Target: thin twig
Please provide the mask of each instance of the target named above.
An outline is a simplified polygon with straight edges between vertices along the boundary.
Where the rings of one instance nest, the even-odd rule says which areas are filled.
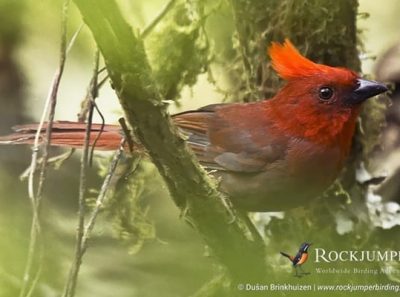
[[[81,109],[79,113],[78,114],[78,122],[85,122],[89,114],[89,110],[93,107],[94,100],[98,95],[98,77],[100,73],[99,69],[98,71],[99,65],[99,52],[100,51],[96,50],[95,57],[94,68],[92,73],[92,77],[91,79],[84,98],[81,103]]]
[[[143,30],[141,34],[141,38],[145,39],[149,34],[157,25],[164,17],[173,7],[176,1],[177,0],[170,0],[160,12],[147,27]]]
[[[159,23],[168,13],[174,6],[176,1],[177,0],[170,0],[163,8],[159,13],[150,23],[142,32],[140,35],[142,39],[144,39],[149,36],[149,35],[153,30]],[[101,86],[109,77],[108,73],[103,80],[99,85]],[[106,69],[106,67],[99,69],[99,73],[100,73]]]
[[[131,136],[130,131],[126,123],[125,118],[122,117],[118,120],[123,130],[125,136],[126,142],[128,143],[128,147],[131,154],[132,152],[133,154],[134,142]]]
[[[80,237],[77,241],[76,252],[73,265],[71,269],[70,273],[63,296],[64,297],[73,297],[75,294],[76,285],[77,285],[78,276],[83,257],[87,249],[88,245],[88,241],[90,237],[91,232],[95,225],[96,220],[101,209],[107,197],[107,191],[109,190],[110,184],[120,160],[123,155],[124,151],[125,139],[121,141],[120,147],[115,154],[109,166],[108,172],[104,180],[99,194],[96,200],[96,204],[85,226],[83,221],[80,220],[80,224],[82,222],[82,228],[79,232]],[[88,148],[87,146],[86,154],[88,154]],[[79,225],[79,230],[81,227],[81,225]]]
[[[44,139],[45,145],[43,151],[43,158],[40,175],[36,196],[39,200],[42,194],[44,182],[46,176],[47,162],[49,155],[49,151],[51,143],[51,138],[55,112],[57,101],[57,97],[58,91],[62,76],[66,60],[67,48],[70,48],[75,40],[75,38],[71,39],[72,44],[67,45],[67,26],[68,12],[69,0],[65,0],[63,10],[63,17],[61,38],[60,55],[59,67],[57,71],[54,79],[54,83],[51,89],[50,96],[50,106],[47,125],[46,130],[46,134]]]
[[[97,135],[92,144],[89,156],[89,165],[92,166],[94,151],[97,142],[100,138],[105,126],[105,119],[101,111],[95,101],[95,100],[98,96],[99,92],[99,87],[98,78],[99,68],[100,54],[98,49],[96,50],[95,59],[95,63],[92,78],[89,86],[88,95],[88,100],[89,98],[91,108],[96,110],[99,115],[101,119],[101,127]],[[93,115],[89,113],[91,117]]]
[[[98,70],[98,74],[99,76],[102,72],[106,71],[107,68],[104,66],[102,68]]]
[[[89,110],[89,115],[87,124],[84,142],[84,147],[81,159],[80,179],[79,194],[78,226],[77,230],[74,261],[73,261],[68,278],[64,291],[63,296],[66,297],[74,296],[76,287],[77,279],[81,263],[81,246],[83,234],[84,226],[84,220],[86,209],[85,203],[86,187],[86,173],[88,164],[88,160],[90,139],[92,119],[93,109],[93,105]]]
[[[89,161],[89,165],[92,166],[94,153],[95,148],[97,143],[100,138],[102,133],[103,133],[105,125],[105,120],[104,116],[98,106],[94,99],[93,101],[92,99],[93,108],[94,107],[101,119],[101,126],[99,131],[95,138],[91,147]],[[97,86],[98,88],[98,83]]]
[[[88,109],[89,104],[88,103],[88,97],[87,95],[81,104],[82,106],[81,110],[78,115],[78,121],[80,122],[84,122],[86,119],[86,117]],[[100,92],[98,91],[102,88],[109,78],[108,74],[106,74],[104,78],[100,80],[97,84],[97,91]],[[104,121],[104,117],[97,105],[95,102],[95,108],[102,120],[103,121]],[[102,71],[98,71],[97,74],[99,76],[101,72]],[[102,69],[106,69],[105,67]]]
[[[57,169],[67,160],[73,155],[76,150],[75,148],[71,148],[66,152],[59,155],[57,155],[48,159],[47,164],[48,166],[52,166],[53,168]],[[20,180],[23,181],[29,178],[30,171],[31,167],[28,167],[19,177]],[[37,163],[37,164],[41,165],[42,163],[42,159],[39,159]]]
[[[67,20],[68,16],[69,0],[64,0],[62,12],[61,30],[60,59],[58,68],[54,76],[45,105],[35,138],[33,147],[28,186],[28,193],[32,208],[32,222],[30,234],[30,239],[27,260],[24,272],[23,280],[19,296],[22,297],[33,292],[35,286],[39,277],[41,269],[37,271],[33,282],[31,283],[31,273],[33,266],[33,262],[37,245],[37,241],[40,231],[39,211],[40,203],[46,172],[46,168],[48,156],[48,150],[50,143],[52,123],[54,116],[58,90],[62,75],[66,59],[67,37]],[[49,112],[49,123],[46,132],[46,145],[43,154],[43,160],[36,195],[34,188],[34,177],[38,161],[39,147],[43,126]],[[41,263],[42,251],[40,251],[39,260]]]
[[[81,109],[78,115],[78,122],[85,122],[89,113],[89,108],[94,108],[97,112],[101,119],[101,126],[99,131],[91,146],[89,157],[89,165],[92,166],[93,157],[96,144],[100,138],[104,130],[105,124],[105,119],[95,100],[98,96],[99,90],[108,78],[107,76],[102,80],[98,83],[98,78],[101,71],[99,68],[100,55],[97,49],[95,57],[95,66],[93,70],[92,77],[86,94],[81,104]]]
[[[105,83],[109,78],[109,77],[107,74],[98,84],[97,88],[100,89]]]
[[[33,294],[35,290],[36,286],[39,281],[41,274],[43,266],[43,262],[41,260],[38,265],[40,265],[39,266],[36,273],[35,277],[32,281],[32,283],[30,287],[28,293],[27,291],[26,297],[30,297],[34,295]],[[41,251],[41,256],[40,258],[44,257],[43,256],[42,249]]]
[[[93,76],[90,82],[87,94],[88,102],[89,106],[88,111],[87,122],[81,162],[80,176],[79,195],[78,223],[75,247],[74,259],[72,264],[63,294],[64,297],[71,297],[75,295],[76,285],[82,259],[82,253],[81,248],[84,232],[86,207],[85,198],[87,189],[86,180],[86,175],[88,164],[92,122],[94,107],[94,96],[97,96],[97,81],[99,62],[99,51],[96,50],[94,66]]]
[[[65,52],[67,56],[75,43],[76,40],[84,25],[84,23],[81,23],[81,24],[75,32],[73,36],[72,36],[68,45],[65,51]]]
[[[107,174],[104,180],[99,194],[96,200],[96,204],[89,218],[84,230],[84,234],[82,239],[81,248],[82,257],[85,252],[87,248],[87,244],[90,234],[94,227],[96,219],[104,203],[109,186],[118,164],[124,152],[125,138],[121,142],[120,147],[114,156],[111,163]]]

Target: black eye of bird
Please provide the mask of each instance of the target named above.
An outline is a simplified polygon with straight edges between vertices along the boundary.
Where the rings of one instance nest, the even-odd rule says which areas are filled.
[[[328,100],[332,98],[333,94],[333,89],[329,87],[325,86],[319,89],[319,95],[320,99],[324,100]]]

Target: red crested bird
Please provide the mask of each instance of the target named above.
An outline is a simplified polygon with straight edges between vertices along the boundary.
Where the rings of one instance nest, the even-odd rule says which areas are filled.
[[[387,87],[380,83],[360,78],[358,74],[350,70],[315,63],[300,54],[287,39],[284,44],[273,43],[269,50],[273,68],[287,82],[272,99],[257,102],[208,105],[197,110],[183,112],[172,116],[172,120],[186,137],[188,145],[195,153],[200,163],[220,180],[220,190],[228,195],[237,207],[249,211],[278,211],[303,205],[319,195],[331,185],[342,169],[350,150],[357,119],[362,104],[366,99],[387,91]],[[54,122],[51,144],[57,146],[82,147],[85,133],[85,123]],[[32,144],[37,127],[37,123],[13,127],[16,133],[0,138],[0,144]],[[118,147],[122,138],[119,126],[107,124],[96,145],[97,150],[112,150]],[[92,125],[92,143],[100,129],[100,125]]]

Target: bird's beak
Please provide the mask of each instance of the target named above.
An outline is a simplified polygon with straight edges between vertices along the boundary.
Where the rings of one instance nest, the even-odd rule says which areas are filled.
[[[357,87],[351,94],[347,101],[348,104],[352,104],[352,105],[361,103],[367,99],[377,95],[385,92],[389,90],[388,89],[384,84],[369,80],[362,79],[358,78],[360,79],[357,79]]]

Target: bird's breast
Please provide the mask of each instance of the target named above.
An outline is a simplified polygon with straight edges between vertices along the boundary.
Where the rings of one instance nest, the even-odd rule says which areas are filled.
[[[290,143],[288,149],[287,158],[286,156],[287,164],[288,174],[298,181],[300,183],[312,184],[316,187],[320,186],[325,187],[333,182],[343,167],[345,159],[341,150],[340,146],[329,146],[329,147],[319,144],[314,143],[310,141],[298,139],[293,139]]]
[[[296,264],[297,265],[301,265],[305,263],[307,261],[308,257],[308,253],[302,253],[302,254],[299,260]]]

